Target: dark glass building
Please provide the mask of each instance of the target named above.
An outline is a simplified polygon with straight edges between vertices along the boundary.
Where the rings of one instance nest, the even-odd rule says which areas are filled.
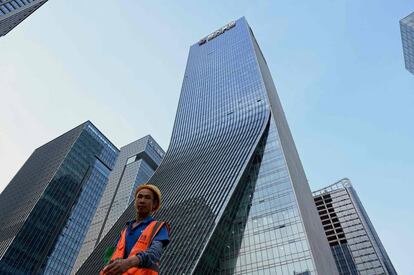
[[[400,26],[402,41],[405,64],[406,69],[414,75],[414,12],[412,13],[406,17],[400,20]]]
[[[224,26],[191,46],[189,54],[173,131],[169,148],[163,160],[150,181],[160,188],[164,197],[161,210],[157,212],[156,218],[170,222],[172,226],[171,243],[166,249],[161,262],[161,274],[327,274],[334,275],[338,272],[313,201],[312,195],[265,59],[246,20],[242,18]],[[102,257],[107,246],[114,245],[126,221],[135,217],[135,209],[131,204],[79,270],[77,274],[96,274],[103,266]]]
[[[134,193],[137,186],[148,181],[160,163],[165,153],[152,137],[148,135],[121,148],[119,155],[114,168],[109,177],[108,183],[84,241],[73,269],[72,273],[76,272],[100,241],[112,227],[134,198]]]
[[[15,27],[19,24],[31,14],[40,7],[48,1],[46,0],[0,0],[0,36],[4,36]]]
[[[329,186],[312,193],[329,243],[339,271],[341,275],[395,275],[397,274],[358,196],[349,179],[345,178]]]
[[[36,149],[0,195],[0,274],[69,274],[75,261],[89,225],[92,219],[106,185],[110,171],[114,166],[119,150],[90,122],[88,121]]]

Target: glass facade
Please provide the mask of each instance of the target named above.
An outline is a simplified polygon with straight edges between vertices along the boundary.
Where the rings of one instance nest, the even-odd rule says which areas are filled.
[[[414,75],[414,12],[409,15],[400,21],[400,26],[402,41],[405,64],[406,69]]]
[[[243,179],[241,185],[246,185],[244,190],[238,193],[240,198],[233,200],[229,207],[228,216],[216,231],[228,233],[215,236],[216,240],[211,240],[211,245],[225,241],[225,247],[220,253],[203,257],[208,261],[215,260],[214,274],[315,274],[315,269],[309,247],[292,186],[280,141],[277,134],[275,123],[271,121],[269,129],[264,135],[249,165],[246,175]],[[195,274],[204,274],[210,263],[200,263]]]
[[[98,208],[84,239],[82,246],[73,268],[72,273],[76,272],[85,260],[92,252],[95,247],[99,242],[103,238],[134,198],[134,192],[137,186],[148,181],[160,163],[165,153],[150,135],[148,135],[121,148],[119,156],[111,173],[103,195]]]
[[[380,275],[382,274],[393,275],[397,274],[378,236],[349,179],[343,179],[338,182],[320,190],[314,192],[314,198],[322,223],[339,271],[344,275]]]
[[[32,13],[41,6],[47,2],[47,0],[0,0],[0,37],[5,35],[20,23]]]
[[[291,135],[268,68],[247,21],[242,18],[228,24],[191,46],[189,54],[173,131],[169,148],[162,162],[150,181],[158,186],[163,194],[162,208],[156,213],[156,218],[170,222],[172,226],[171,241],[161,260],[161,274],[338,274],[336,266],[327,241]],[[126,221],[134,217],[136,211],[130,205],[79,270],[78,274],[95,274],[103,267],[102,256],[106,247],[113,245]]]
[[[90,122],[86,122],[36,150],[2,193],[0,199],[0,205],[4,222],[1,227],[1,246],[0,274],[69,274],[84,237],[106,184],[109,172],[114,166],[118,151]]]

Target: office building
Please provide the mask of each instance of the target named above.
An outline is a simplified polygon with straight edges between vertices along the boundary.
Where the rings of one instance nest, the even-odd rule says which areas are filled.
[[[48,1],[46,0],[0,0],[0,37],[5,35],[40,7]]]
[[[405,68],[414,75],[414,12],[409,15],[401,20],[400,21],[400,26],[404,58],[405,64]]]
[[[163,194],[162,208],[156,213],[156,218],[170,222],[172,227],[172,241],[166,249],[161,261],[161,274],[307,274],[334,275],[338,272],[321,224],[312,196],[266,61],[246,20],[242,18],[224,26],[191,46],[189,54],[171,140],[165,157],[150,181],[159,187]],[[134,218],[136,212],[131,204],[95,249],[79,270],[77,274],[96,274],[103,266],[102,258],[106,247],[114,245],[126,221]]]
[[[76,272],[100,241],[112,227],[134,198],[134,193],[137,186],[148,181],[160,163],[165,153],[152,137],[148,135],[121,148],[118,159],[112,172],[110,173],[108,183],[101,200],[99,206],[93,219],[73,269],[72,273]]]
[[[317,191],[313,192],[315,202],[329,243],[339,271],[341,275],[395,275],[397,274],[359,198],[349,179],[345,178],[335,183]]]
[[[90,223],[95,212],[108,180],[108,175],[114,166],[119,150],[90,122],[88,121],[36,149],[0,195],[0,274],[69,274],[75,261]]]

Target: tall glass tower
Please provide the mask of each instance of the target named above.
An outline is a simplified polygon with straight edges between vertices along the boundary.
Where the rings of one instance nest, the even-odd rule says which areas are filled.
[[[401,34],[405,64],[406,69],[414,75],[414,12],[400,20],[400,26]]]
[[[358,196],[349,179],[345,178],[337,182],[319,190],[313,192],[314,198],[322,223],[339,271],[341,275],[395,275],[397,274],[388,255],[379,238]]]
[[[134,198],[134,192],[138,185],[146,183],[159,165],[165,153],[163,150],[150,135],[148,135],[125,146],[121,147],[115,166],[109,177],[108,183],[91,224],[73,269],[72,273],[76,272],[100,241],[112,227]]]
[[[110,171],[114,166],[119,150],[90,122],[88,121],[36,149],[0,195],[0,274],[69,274],[75,261],[89,225],[92,219],[106,185]]]
[[[48,1],[46,0],[0,0],[0,37],[5,35],[40,7]]]
[[[245,18],[241,18],[224,26],[191,46],[170,145],[164,159],[150,181],[160,188],[164,197],[161,210],[157,213],[156,218],[170,222],[172,226],[172,241],[166,249],[161,262],[161,274],[307,274],[334,275],[338,272],[313,201],[312,195],[265,59]],[[115,242],[126,221],[134,217],[134,208],[131,204],[80,269],[78,274],[95,274],[103,267],[102,259],[105,248]]]

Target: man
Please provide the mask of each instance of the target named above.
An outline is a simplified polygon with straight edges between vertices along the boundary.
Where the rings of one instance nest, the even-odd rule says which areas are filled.
[[[128,222],[126,228],[122,230],[121,235],[119,239],[115,250],[108,265],[105,266],[100,273],[100,275],[116,275],[120,274],[143,275],[154,275],[158,274],[159,262],[163,249],[169,242],[169,227],[168,223],[155,221],[152,216],[153,212],[159,209],[161,204],[161,192],[156,186],[149,184],[143,184],[138,187],[135,192],[135,199],[136,219]]]

